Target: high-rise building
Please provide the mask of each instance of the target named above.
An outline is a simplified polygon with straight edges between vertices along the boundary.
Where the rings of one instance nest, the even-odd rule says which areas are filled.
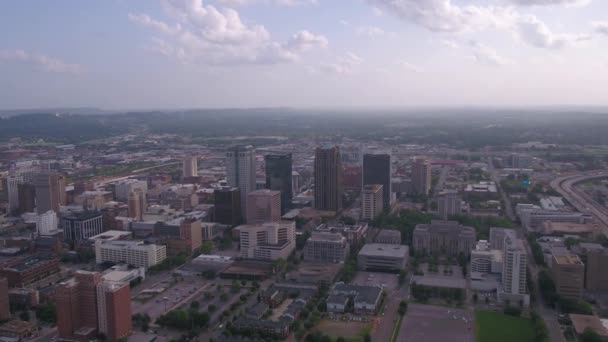
[[[241,257],[249,259],[272,260],[276,260],[280,258],[287,259],[295,249],[295,221],[282,221],[255,225],[244,225],[240,226],[240,235]]]
[[[97,287],[98,328],[99,332],[105,335],[107,341],[118,341],[123,338],[127,337],[131,334],[132,326],[130,287],[128,282],[120,282],[104,279]]]
[[[22,213],[29,212],[34,212],[36,205],[36,189],[34,185],[30,183],[17,184],[18,192],[18,211]]]
[[[247,224],[259,224],[269,222],[277,222],[281,220],[281,192],[267,189],[261,189],[249,193],[247,201],[247,218],[246,220]]]
[[[138,221],[141,221],[144,213],[145,213],[147,207],[146,202],[146,196],[145,192],[140,189],[137,189],[129,194],[128,203],[128,213],[129,217],[133,218]]]
[[[255,149],[251,146],[235,146],[228,149],[226,153],[226,163],[227,181],[229,186],[238,188],[240,193],[241,215],[245,217],[247,205],[247,196],[249,192],[256,190],[256,176]]]
[[[383,185],[379,184],[368,184],[363,186],[361,198],[361,218],[369,220],[373,220],[379,216],[383,212],[384,208],[383,201]]]
[[[54,172],[45,171],[38,173],[34,176],[34,182],[36,194],[36,203],[37,213],[41,214],[53,209],[57,214],[60,209],[60,202],[61,198],[60,191],[60,182],[59,175]]]
[[[78,241],[85,240],[91,237],[99,234],[103,232],[103,221],[101,213],[89,211],[84,211],[86,212],[75,213],[62,217],[60,221],[62,229],[64,233],[64,238],[69,241]]]
[[[100,333],[105,334],[107,341],[117,341],[131,334],[131,307],[129,283],[116,281],[112,279],[106,279],[96,272],[76,271],[75,277],[59,284],[56,290],[57,326],[60,339],[81,341],[94,339]]]
[[[437,197],[438,211],[440,218],[446,220],[453,216],[461,213],[461,199],[456,192],[452,191],[447,191],[442,193]]]
[[[184,178],[197,177],[198,175],[198,158],[196,157],[187,157],[182,160],[182,166],[183,170],[182,174]]]
[[[285,154],[270,154],[265,156],[266,186],[267,189],[278,191],[281,193],[281,212],[284,213],[288,211],[291,207],[291,202],[293,197],[292,180],[292,156],[289,152]]]
[[[19,199],[19,185],[25,183],[22,175],[13,174],[9,174],[7,181],[7,188],[9,207],[9,212],[14,212],[19,211],[20,204]]]
[[[561,297],[568,299],[578,300],[581,297],[584,285],[585,272],[584,270],[585,266],[578,256],[579,255],[568,253],[553,253],[551,267],[557,293]]]
[[[507,234],[504,241],[504,253],[502,277],[502,283],[504,292],[508,294],[517,294],[522,295],[526,294],[526,281],[527,259],[527,253],[524,247],[522,240],[517,238],[513,235]]]
[[[590,291],[604,291],[608,290],[608,250],[601,245],[597,244],[585,244],[588,245],[596,245],[592,248],[586,248],[586,265],[585,288]]]
[[[421,194],[428,195],[430,191],[431,187],[431,164],[425,160],[418,159],[413,162],[412,167],[411,173],[412,185],[413,189],[416,194]]]
[[[135,179],[126,179],[115,184],[115,197],[117,201],[127,202],[130,194],[131,193],[136,190],[141,190],[144,194],[147,192],[148,186],[146,181]]]
[[[313,262],[334,263],[343,263],[349,252],[349,245],[345,237],[341,233],[318,232],[313,232],[310,238],[306,242],[303,252],[303,257],[305,261]]]
[[[301,178],[301,174],[296,171],[292,171],[292,194],[297,194],[300,192],[301,184],[300,186]]]
[[[36,220],[36,228],[38,235],[48,235],[53,232],[56,232],[58,228],[58,216],[54,211],[50,210],[45,213],[37,215]]]
[[[8,295],[9,290],[8,279],[0,277],[0,321],[10,320],[11,316],[10,312],[9,293]]]
[[[235,187],[226,187],[224,188],[214,190],[214,216],[216,222],[232,226],[236,226],[242,223],[242,214],[241,207],[240,190]]]
[[[332,211],[338,212],[342,209],[343,201],[343,195],[342,172],[341,161],[339,147],[336,146],[332,147],[320,147],[315,150],[314,175],[315,188],[314,192],[315,208],[319,210]]]
[[[363,185],[376,184],[381,184],[383,192],[383,206],[384,210],[390,210],[392,199],[391,178],[391,158],[389,154],[365,154],[363,157]]]
[[[58,186],[59,204],[62,206],[66,206],[68,201],[68,198],[66,188],[66,178],[65,176],[60,174],[57,178]]]
[[[516,236],[515,230],[507,228],[495,227],[491,227],[490,230],[489,237],[490,249],[499,250],[504,251],[504,245],[505,237],[508,235],[512,236]]]

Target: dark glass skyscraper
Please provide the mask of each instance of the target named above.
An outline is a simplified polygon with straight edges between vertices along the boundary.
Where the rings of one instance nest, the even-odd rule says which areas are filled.
[[[240,191],[239,188],[233,187],[225,187],[227,188],[218,189],[214,191],[215,221],[219,223],[234,226],[236,226],[242,223]]]
[[[281,212],[284,213],[290,209],[293,196],[292,183],[292,155],[288,153],[286,154],[270,154],[265,156],[266,184],[266,188],[269,189],[281,192]]]
[[[385,210],[389,210],[391,203],[391,159],[389,154],[365,154],[363,157],[363,185],[380,184],[383,186],[383,205]]]
[[[323,147],[315,149],[314,176],[315,186],[314,190],[315,208],[319,210],[332,211],[341,211],[343,204],[343,198],[342,170],[339,147],[335,146],[333,147]]]

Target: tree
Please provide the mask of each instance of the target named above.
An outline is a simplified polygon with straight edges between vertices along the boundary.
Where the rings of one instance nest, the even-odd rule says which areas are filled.
[[[29,311],[23,311],[19,316],[20,320],[25,321],[29,321],[30,319]]]
[[[199,302],[195,300],[190,303],[190,308],[193,310],[198,310],[200,306],[200,303]]]
[[[403,300],[402,300],[399,305],[398,311],[399,315],[404,316],[406,313],[408,308],[408,304],[407,301]]]
[[[403,285],[403,284],[405,280],[407,275],[407,271],[405,270],[400,270],[399,275],[399,285]]]
[[[51,324],[56,322],[56,309],[55,304],[51,303],[49,304],[45,304],[39,305],[36,309],[36,317],[41,321],[47,323],[51,323]]]
[[[212,253],[213,251],[214,246],[212,241],[206,241],[201,245],[200,250],[201,254],[208,255]]]
[[[372,339],[369,333],[365,334],[364,338],[364,342],[371,342],[372,340]]]
[[[336,340],[336,342],[346,342],[345,338],[341,336],[339,336]]]
[[[478,294],[476,293],[474,293],[472,297],[474,303],[476,304],[478,301]]]
[[[216,311],[217,310],[217,306],[213,304],[210,304],[207,309],[208,311],[208,312],[212,313]]]
[[[488,305],[490,301],[489,297],[486,296],[485,299],[485,304]]]
[[[586,328],[581,336],[581,342],[599,342],[603,341],[602,337],[596,332],[590,328]]]

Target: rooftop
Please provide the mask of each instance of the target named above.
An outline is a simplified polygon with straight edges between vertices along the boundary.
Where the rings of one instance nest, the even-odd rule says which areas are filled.
[[[554,253],[554,259],[557,264],[562,265],[584,265],[578,256],[579,255],[573,254],[565,254],[555,255]]]
[[[131,236],[132,232],[128,231],[110,230],[109,230],[100,234],[93,236],[89,238],[90,241],[99,240],[114,240],[119,239],[125,237]]]
[[[577,334],[582,334],[588,327],[600,335],[606,337],[608,336],[608,332],[598,317],[593,315],[589,315],[569,314],[570,318]]]
[[[400,258],[406,257],[409,253],[409,248],[405,245],[384,244],[374,243],[370,243],[372,244],[367,244],[362,247],[358,255],[369,256],[380,256]]]

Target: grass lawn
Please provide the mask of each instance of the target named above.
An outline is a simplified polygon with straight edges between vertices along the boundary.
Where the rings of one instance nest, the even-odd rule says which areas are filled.
[[[521,342],[532,342],[534,339],[534,333],[532,325],[528,319],[510,316],[495,312],[489,311],[476,311],[476,342],[510,342],[514,341]]]

